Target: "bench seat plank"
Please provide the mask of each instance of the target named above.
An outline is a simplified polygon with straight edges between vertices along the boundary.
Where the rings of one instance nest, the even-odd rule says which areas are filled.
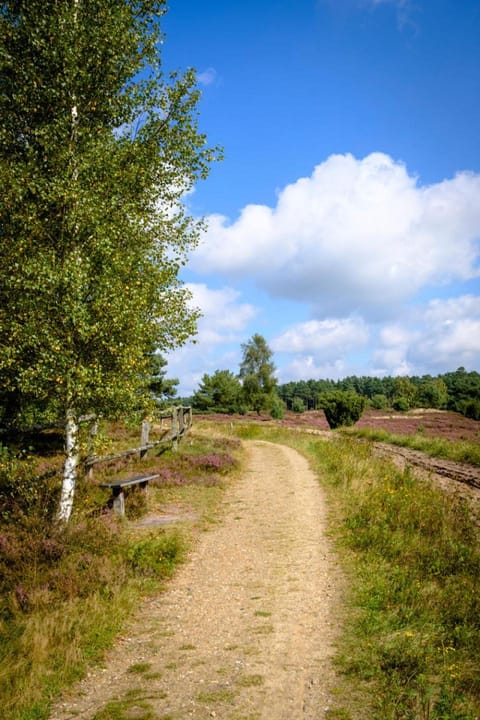
[[[145,475],[137,476],[132,478],[118,479],[108,483],[103,483],[99,486],[107,488],[121,488],[143,483],[159,477],[159,474],[152,474],[150,475]]]

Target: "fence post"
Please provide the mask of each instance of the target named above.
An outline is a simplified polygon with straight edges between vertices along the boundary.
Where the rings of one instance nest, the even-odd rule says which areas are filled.
[[[143,458],[146,454],[148,450],[148,445],[150,426],[150,421],[145,418],[142,420],[141,435],[141,444],[140,457]]]
[[[179,431],[178,422],[178,409],[174,407],[172,410],[172,430],[173,448],[174,452],[178,450],[178,435]]]
[[[91,422],[89,426],[88,443],[88,453],[87,464],[88,470],[87,474],[88,480],[93,480],[93,465],[88,464],[88,459],[91,459],[94,455],[94,447],[95,439],[98,433],[98,418],[94,417]]]
[[[184,422],[184,410],[183,406],[178,407],[179,428],[179,436],[181,437],[184,433],[185,429]]]

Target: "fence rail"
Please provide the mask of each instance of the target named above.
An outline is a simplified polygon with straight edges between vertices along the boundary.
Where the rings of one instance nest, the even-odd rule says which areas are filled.
[[[93,472],[95,465],[135,455],[144,457],[149,450],[164,444],[171,444],[173,449],[177,451],[179,442],[192,426],[192,407],[177,406],[170,409],[158,412],[153,419],[143,419],[141,426],[140,445],[113,453],[105,456],[98,456],[93,454],[93,450],[95,439],[98,433],[98,418],[92,415],[81,419],[90,422],[88,455],[85,461],[85,470],[89,479],[93,479]]]

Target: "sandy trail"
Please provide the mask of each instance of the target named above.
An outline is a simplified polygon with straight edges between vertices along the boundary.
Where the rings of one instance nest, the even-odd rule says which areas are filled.
[[[215,717],[232,720],[320,720],[326,717],[334,674],[330,664],[336,632],[335,606],[338,596],[339,570],[325,534],[326,512],[321,487],[301,454],[284,446],[259,441],[247,443],[248,462],[242,477],[226,493],[224,514],[221,522],[200,538],[187,563],[181,566],[165,592],[146,601],[125,636],[109,655],[104,667],[94,671],[54,708],[50,720],[156,720]]]

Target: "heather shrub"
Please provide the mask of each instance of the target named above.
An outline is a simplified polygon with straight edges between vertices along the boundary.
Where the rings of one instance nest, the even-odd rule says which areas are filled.
[[[193,468],[197,468],[202,471],[224,473],[231,469],[236,464],[234,459],[229,455],[225,453],[217,453],[213,452],[205,455],[196,455],[188,456],[188,461]]]
[[[124,541],[120,532],[117,518],[111,513],[62,527],[48,523],[33,523],[23,526],[4,526],[0,532],[0,617],[9,617],[17,611],[28,613],[52,603],[70,600],[104,591],[108,594],[110,581],[121,572],[123,545]]]
[[[60,483],[59,474],[39,477],[35,462],[45,466],[58,465],[60,459],[47,448],[45,453],[12,453],[0,447],[0,696],[5,715],[15,720],[47,717],[49,701],[60,689],[85,672],[90,662],[99,659],[121,629],[122,622],[141,597],[173,572],[174,565],[181,560],[184,546],[180,535],[159,529],[146,536],[104,507],[108,493],[96,485],[121,473],[140,472],[159,473],[159,486],[174,485],[175,499],[182,495],[182,485],[197,485],[193,492],[186,488],[185,495],[199,503],[201,512],[214,506],[219,493],[210,491],[236,463],[230,453],[238,451],[241,444],[237,438],[224,438],[211,433],[206,437],[191,434],[174,453],[169,450],[95,469],[95,485],[79,476],[74,511],[68,527],[59,526],[55,521]],[[134,433],[117,423],[109,428],[116,444],[127,447],[138,441],[138,425]],[[144,512],[145,493],[134,491],[128,494],[126,505],[127,517]],[[154,503],[163,502],[161,490],[152,493]]]

